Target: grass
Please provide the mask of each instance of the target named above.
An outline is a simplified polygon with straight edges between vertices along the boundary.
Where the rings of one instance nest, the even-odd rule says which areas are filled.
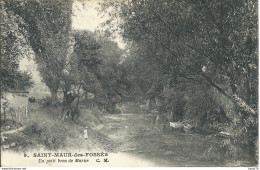
[[[49,106],[42,106],[34,103],[34,110],[29,113],[28,117],[24,117],[21,121],[20,125],[27,126],[24,130],[18,133],[5,135],[8,139],[8,143],[15,141],[17,146],[10,148],[16,151],[24,151],[37,148],[42,147],[49,150],[56,150],[70,148],[86,148],[86,147],[90,149],[94,148],[98,148],[98,142],[90,139],[98,139],[96,133],[91,129],[101,124],[102,120],[99,118],[102,113],[96,109],[92,110],[82,107],[80,108],[81,114],[80,118],[73,121],[69,119],[61,120],[60,115],[61,109],[57,107]],[[83,136],[83,131],[86,126],[90,127],[89,128],[89,139],[88,146],[86,146]],[[5,129],[4,125],[2,128]]]

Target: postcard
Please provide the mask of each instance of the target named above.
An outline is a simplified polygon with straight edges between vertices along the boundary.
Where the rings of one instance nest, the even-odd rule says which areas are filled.
[[[1,167],[174,167],[250,167],[257,170],[259,159],[258,124],[258,5],[256,0],[181,0],[26,0],[1,0],[1,163]]]

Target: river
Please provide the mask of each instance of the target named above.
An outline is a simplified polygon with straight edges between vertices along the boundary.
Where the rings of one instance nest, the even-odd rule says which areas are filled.
[[[106,115],[106,124],[109,125],[102,129],[104,134],[105,132],[118,145],[112,150],[115,152],[122,153],[126,153],[137,158],[148,160],[159,166],[214,166],[239,165],[239,161],[231,160],[225,149],[220,147],[221,139],[213,135],[205,135],[196,133],[188,132],[173,131],[170,127],[162,128],[162,124],[155,124],[152,117],[149,114],[140,112],[141,113],[135,113]]]

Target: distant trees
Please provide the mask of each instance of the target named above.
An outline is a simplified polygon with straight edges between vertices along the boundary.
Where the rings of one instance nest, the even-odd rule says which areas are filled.
[[[108,39],[105,35],[101,34],[97,35],[97,36],[102,48],[100,48],[98,52],[100,56],[102,56],[103,60],[102,64],[100,66],[100,75],[99,80],[103,90],[105,92],[106,96],[106,110],[110,112],[114,112],[115,111],[115,107],[117,103],[123,102],[123,99],[127,98],[127,93],[126,93],[129,88],[130,84],[126,77],[127,74],[125,68],[121,65],[121,61],[124,53],[124,51],[118,47],[117,43],[114,42]]]
[[[127,83],[124,79],[122,68],[119,63],[121,59],[123,52],[117,45],[116,43],[111,41],[102,34],[98,32],[93,33],[89,31],[74,31],[73,35],[75,39],[74,52],[70,59],[75,62],[81,81],[82,79],[82,87],[85,93],[92,93],[95,95],[94,99],[97,104],[101,106],[108,111],[113,112],[115,108],[115,104],[121,100],[122,94],[123,96],[126,89]]]

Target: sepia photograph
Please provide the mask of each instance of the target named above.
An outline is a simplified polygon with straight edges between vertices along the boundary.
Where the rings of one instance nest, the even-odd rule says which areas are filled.
[[[21,170],[31,167],[245,167],[254,170],[258,169],[259,154],[258,131],[258,0],[0,0],[0,29],[1,37],[0,41],[1,127],[1,138],[0,167],[23,167]]]

